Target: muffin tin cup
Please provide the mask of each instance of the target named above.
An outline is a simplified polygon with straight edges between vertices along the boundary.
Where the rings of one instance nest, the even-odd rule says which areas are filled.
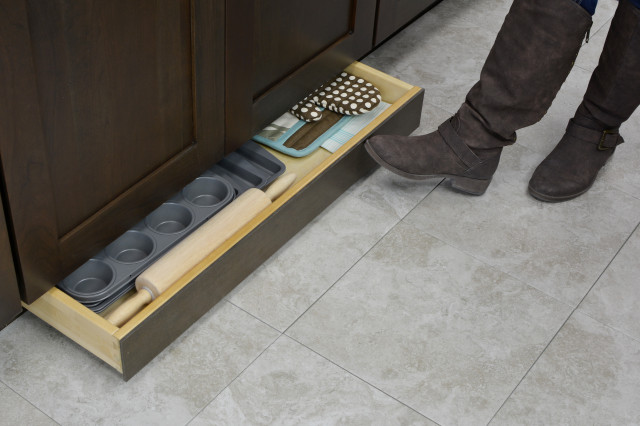
[[[141,221],[110,244],[61,282],[58,287],[95,312],[101,312],[119,297],[134,287],[135,278],[153,262],[201,224],[232,201],[235,197],[235,190],[226,180],[215,176],[208,176],[198,178],[169,200],[161,205]]]
[[[95,312],[101,312],[116,300],[134,287],[136,277],[156,260],[186,236],[228,204],[239,194],[252,187],[261,188],[267,185],[284,172],[285,166],[268,152],[254,142],[248,142],[237,151],[231,154],[197,178],[106,247],[58,284],[58,287]]]

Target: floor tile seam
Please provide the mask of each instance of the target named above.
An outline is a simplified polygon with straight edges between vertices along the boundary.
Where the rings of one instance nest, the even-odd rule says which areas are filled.
[[[640,227],[640,222],[637,222],[634,228],[628,235],[615,253],[611,258],[607,264],[597,278],[585,293],[581,299],[576,305],[574,311],[578,309],[582,304],[595,287],[602,277],[610,267],[613,262],[627,244],[635,232],[637,232]]]
[[[368,249],[343,273],[320,295],[299,315],[295,319],[282,333],[285,334],[310,310],[344,277],[357,265],[361,262],[363,258],[367,256],[369,252],[375,248],[381,241],[387,235],[403,220],[401,219],[397,222],[386,232]]]
[[[218,392],[199,410],[197,412],[185,425],[186,426],[190,424],[212,403],[216,400],[218,396],[231,386],[232,384],[236,382],[238,378],[260,358],[272,345],[282,337],[283,333],[279,332],[279,335],[268,345],[231,380]]]
[[[324,359],[344,372],[369,386],[370,386],[398,403],[438,426],[442,426],[441,425],[410,405],[395,397],[382,389],[359,376],[345,367],[344,367],[321,353],[306,345],[285,332],[284,336],[290,339],[308,350]]]
[[[369,252],[374,247],[390,232],[398,225],[407,214],[418,206],[433,190],[433,189],[423,197],[403,216],[398,215],[397,219],[383,235],[376,239],[374,243],[368,248],[348,267],[346,271],[333,281],[328,288],[323,291],[301,314],[297,316],[293,322],[286,327],[284,331],[275,326],[270,324],[266,321],[232,301],[228,296],[224,296],[222,300],[230,304],[277,331],[279,333],[284,333],[321,298],[347,273],[366,256]]]
[[[604,20],[600,26],[594,29],[592,25],[592,27],[589,36],[590,41],[594,36],[595,36],[599,34],[613,19],[613,13],[608,19]],[[585,42],[583,42],[583,47],[586,43],[587,44],[585,39]]]
[[[418,200],[412,208],[407,211],[404,215],[398,215],[396,220],[389,229],[382,235],[353,262],[351,266],[337,278],[335,279],[333,283],[314,300],[300,315],[296,317],[294,321],[282,331],[277,327],[268,323],[268,322],[232,301],[227,294],[222,300],[241,310],[279,333],[283,334],[320,299],[358,263],[390,232],[409,214],[420,205],[420,203],[430,195],[441,182],[436,185],[423,197]]]
[[[275,326],[270,324],[265,320],[264,320],[255,314],[242,307],[228,299],[224,299],[226,302],[243,312],[262,323],[275,331],[280,334],[284,333],[280,330]]]
[[[488,424],[490,424],[497,415],[530,373],[531,371],[536,365],[539,360],[545,353],[549,347],[555,340],[557,336],[578,310],[580,306],[585,299],[617,256],[633,233],[632,232],[606,266],[577,305],[573,308],[571,312],[542,351],[540,353],[518,383],[514,388],[491,418]],[[598,323],[602,324],[601,322],[594,319]],[[635,229],[637,229],[639,225],[637,225]],[[584,314],[579,312],[578,312],[580,314]]]
[[[527,370],[505,399],[497,410],[493,415],[487,424],[490,425],[494,418],[498,415],[505,405],[524,381],[530,373],[532,369],[536,366],[539,360],[544,354],[555,339],[571,318],[576,309],[575,307],[572,311],[556,331],[550,340],[540,352],[536,358],[531,364]]]
[[[587,317],[601,325],[609,329],[618,334],[620,334],[637,343],[640,344],[640,338],[633,336],[623,329],[617,327],[613,325],[598,319],[588,312],[577,308],[574,312],[576,314],[582,315]]]
[[[502,269],[478,257],[465,249],[447,241],[433,234],[427,230],[419,229],[419,231],[424,233],[446,245],[468,256],[481,263],[487,267],[502,274],[535,291],[573,310],[577,307],[548,293],[532,284],[527,282],[522,279],[515,276],[509,272]],[[408,222],[402,221],[406,224],[415,228],[415,226]]]
[[[598,319],[591,315],[585,309],[580,309],[584,302],[591,293],[603,276],[604,275],[635,233],[640,231],[640,222],[638,222],[635,228],[630,232],[628,236],[604,269],[577,305],[574,311],[587,316],[597,322],[630,338],[631,339],[640,343],[640,339],[637,338],[629,334],[625,331]]]
[[[574,67],[579,69],[588,73],[593,73],[595,69],[595,67],[593,68],[587,68],[583,66],[576,64],[575,63]],[[586,86],[585,89],[586,91]]]
[[[438,186],[442,183],[442,181],[433,187],[431,191],[424,197],[410,210],[403,216],[398,219],[391,227],[378,238],[376,242],[369,247],[350,267],[346,270],[321,294],[299,315],[295,319],[282,333],[288,335],[287,332],[310,310],[339,282],[355,267],[375,248],[380,244],[383,239],[401,223],[403,223],[405,217],[412,211],[420,205],[422,201],[428,197],[435,189]]]
[[[611,183],[610,186],[623,193],[637,200],[640,200],[640,196],[636,195],[621,187],[616,183]]]
[[[53,422],[58,425],[62,425],[46,413],[40,409],[40,408],[27,398],[22,395],[11,386],[2,380],[0,378],[0,382],[4,385],[12,392],[21,399],[28,403],[29,405],[49,419]]]

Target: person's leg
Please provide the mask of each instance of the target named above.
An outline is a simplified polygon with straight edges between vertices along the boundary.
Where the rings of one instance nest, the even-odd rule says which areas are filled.
[[[592,76],[583,100],[574,117],[570,121],[565,134],[556,147],[534,172],[529,184],[529,191],[534,197],[544,201],[556,202],[572,199],[587,191],[594,182],[600,169],[612,155],[617,145],[624,141],[618,133],[619,126],[628,119],[640,103],[640,10],[633,2],[638,0],[620,0],[607,37],[599,63]]]
[[[378,163],[396,173],[409,178],[450,177],[453,187],[467,193],[479,195],[485,192],[497,167],[502,147],[515,143],[515,131],[539,121],[543,117],[571,69],[584,37],[591,25],[591,16],[572,0],[514,0],[481,72],[480,79],[468,94],[464,103],[454,117],[441,125],[437,131],[427,135],[410,137],[392,136],[375,136],[365,143],[366,149]]]

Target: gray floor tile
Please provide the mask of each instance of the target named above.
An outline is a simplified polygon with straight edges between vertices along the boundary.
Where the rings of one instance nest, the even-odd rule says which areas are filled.
[[[481,1],[475,0],[443,0],[437,7],[437,11],[441,16],[445,16],[449,19],[459,19],[487,29],[497,34],[514,0],[485,0]]]
[[[266,351],[226,389],[192,422],[189,426],[208,425],[349,425],[435,425],[427,419],[287,337],[283,336]]]
[[[640,342],[631,339],[581,314],[574,314],[545,351],[533,368],[499,412],[490,425],[640,425]]]
[[[598,178],[635,197],[640,199],[640,109],[638,109],[626,123],[621,126],[620,131],[625,140],[624,144],[618,146],[615,153],[602,170]]]
[[[587,71],[592,72],[598,64],[601,53],[605,42],[606,36],[610,28],[611,20],[608,20],[602,27],[601,29],[596,32],[592,31],[589,42],[583,45],[576,60],[575,65]]]
[[[606,24],[607,22],[611,20],[615,13],[616,9],[618,5],[618,0],[599,0],[597,6],[595,15],[593,17],[593,24],[592,28],[591,33],[597,34]]]
[[[570,313],[570,307],[474,259],[409,225],[401,222],[370,252],[288,330],[287,334],[361,378],[440,424],[476,424],[488,421],[514,388]]]
[[[0,425],[7,426],[23,425],[36,426],[41,426],[58,425],[55,422],[5,385],[0,382]]]
[[[363,62],[406,81],[425,88],[426,98],[428,102],[451,113],[457,111],[468,91],[477,80],[482,66],[495,38],[495,33],[481,26],[460,18],[460,13],[452,13],[451,8],[438,6],[415,22],[364,59]]]
[[[442,185],[435,190],[403,220],[470,254],[575,307],[595,282],[640,220],[640,201],[604,183],[597,183],[584,195],[568,202],[555,204],[538,202],[526,193],[527,183],[534,166],[524,175],[528,164],[533,165],[542,159],[540,155],[522,148],[510,147],[502,161],[496,177],[486,193],[480,197],[472,197],[454,192]]]
[[[0,333],[0,379],[57,422],[67,425],[108,424],[154,425],[161,424],[185,424],[205,406],[270,344],[278,337],[279,333],[224,301],[205,316],[128,382],[124,382],[116,372],[32,315],[24,315]]]
[[[578,310],[614,328],[622,331],[635,339],[640,340],[640,229],[637,229],[580,305]]]
[[[357,183],[332,205],[239,285],[228,297],[231,302],[283,332],[287,328],[403,217],[421,201],[440,181],[416,182],[398,177],[383,169],[379,169],[371,175]]]

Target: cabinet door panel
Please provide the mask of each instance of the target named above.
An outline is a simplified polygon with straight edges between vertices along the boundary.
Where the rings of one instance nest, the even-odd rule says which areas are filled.
[[[194,139],[190,56],[190,6],[188,1],[174,1],[153,5],[148,2],[132,1],[93,2],[50,1],[29,2],[28,11],[37,86],[47,155],[49,159],[53,194],[56,201],[57,229],[61,237],[127,189],[189,146]]]
[[[254,99],[258,97],[287,76],[311,60],[333,44],[348,36],[351,28],[353,2],[340,0],[326,0],[314,6],[306,2],[286,0],[262,0],[255,2],[255,15],[253,58],[254,67],[253,90]]]
[[[223,156],[224,146],[224,53],[224,5],[222,1],[188,0],[161,2],[149,0],[0,0],[0,50],[5,61],[0,60],[0,95],[9,101],[0,107],[0,143],[10,211],[15,225],[15,238],[21,265],[23,298],[29,303],[136,222],[194,177]]]
[[[329,0],[322,2],[301,2],[293,0],[238,0],[233,2],[227,0],[227,151],[232,151],[303,97],[349,64],[369,51],[372,45],[376,0]]]

